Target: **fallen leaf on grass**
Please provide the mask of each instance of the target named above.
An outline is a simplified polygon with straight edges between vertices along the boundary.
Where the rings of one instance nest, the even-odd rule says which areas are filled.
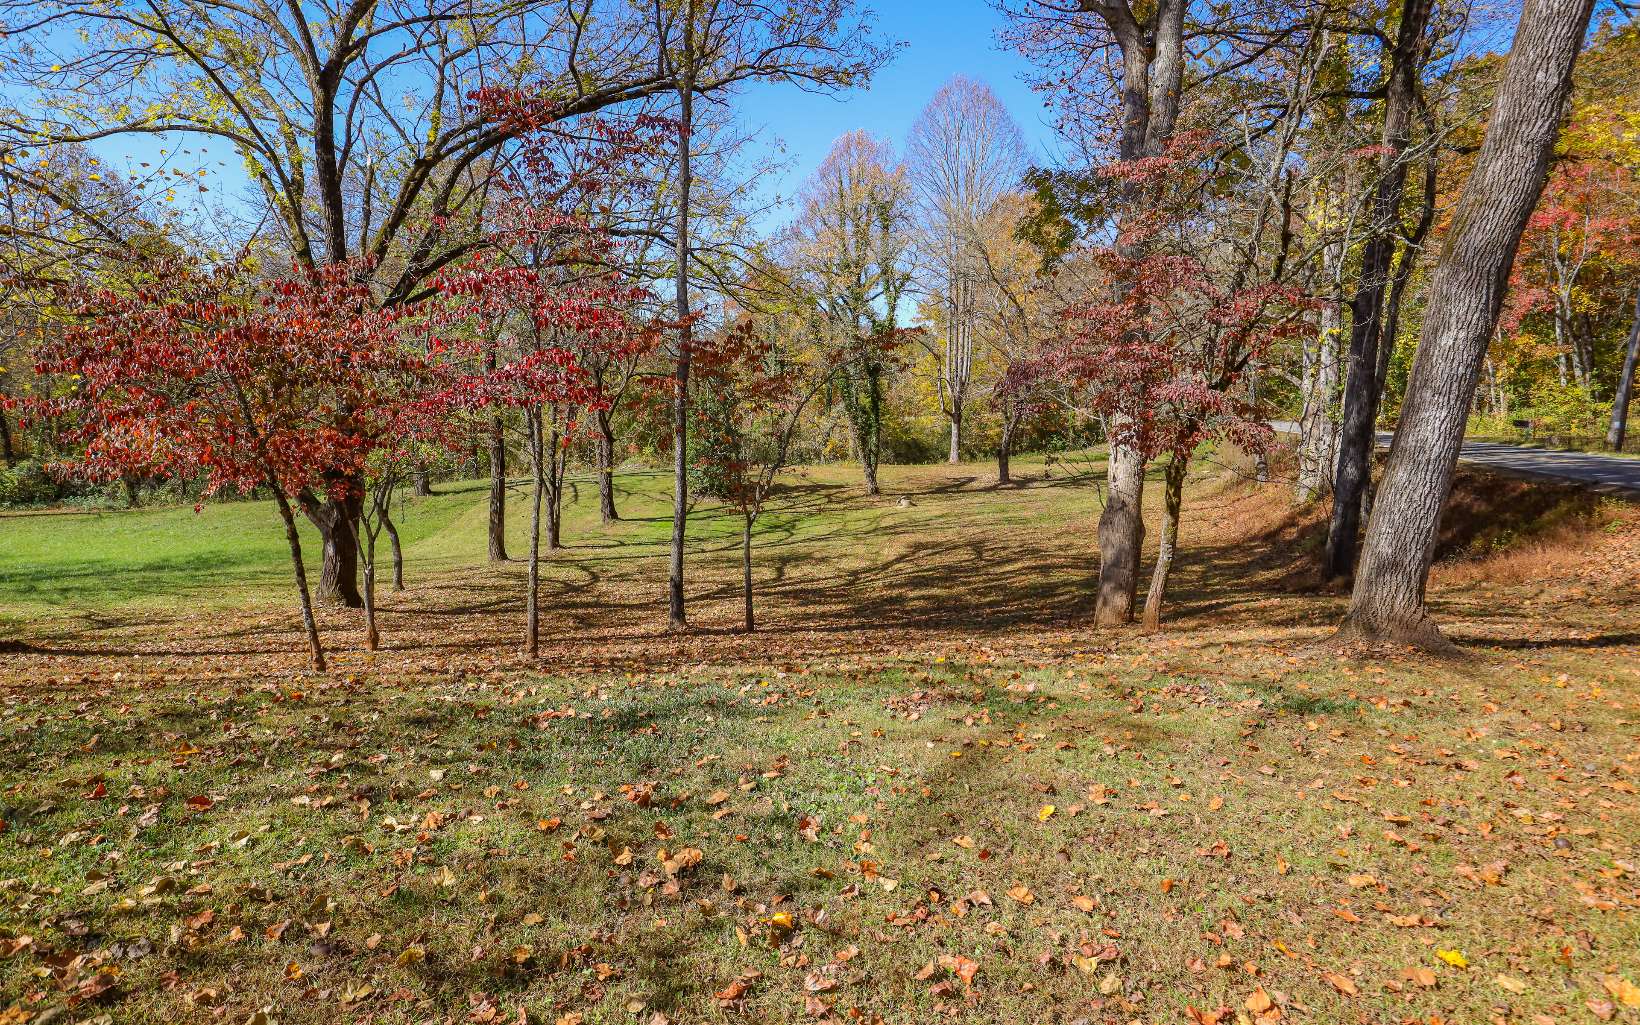
[[[1322,978],[1337,991],[1348,996],[1355,996],[1359,994],[1359,990],[1357,986],[1351,979],[1338,973],[1330,971],[1322,972]]]

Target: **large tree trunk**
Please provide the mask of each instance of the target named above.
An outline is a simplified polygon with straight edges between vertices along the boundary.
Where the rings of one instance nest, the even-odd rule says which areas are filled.
[[[1640,362],[1640,293],[1637,293],[1634,318],[1627,340],[1626,352],[1618,380],[1606,440],[1607,447],[1620,452],[1625,442],[1627,417],[1636,375],[1637,362]]]
[[[506,469],[506,450],[503,420],[499,415],[490,418],[488,445],[488,456],[490,475],[490,487],[488,505],[488,556],[490,562],[505,562],[508,558],[505,541],[505,510],[507,494]]]
[[[337,501],[328,498],[303,508],[320,533],[322,544],[321,574],[315,597],[320,602],[339,604],[352,608],[362,608],[363,601],[358,584],[358,551],[354,526],[358,523],[362,509],[358,480],[348,484],[348,497]]]
[[[1157,557],[1143,614],[1143,626],[1148,632],[1160,629],[1162,605],[1177,547],[1178,530],[1182,499],[1182,488],[1185,480],[1188,461],[1175,455],[1169,463],[1165,477],[1164,516]]]
[[[430,473],[427,469],[418,469],[413,476],[413,494],[419,497],[426,497],[433,495]]]
[[[1378,386],[1380,347],[1393,345],[1394,339],[1383,337],[1383,312],[1398,243],[1401,204],[1407,170],[1405,157],[1417,96],[1418,72],[1426,51],[1424,36],[1432,8],[1431,0],[1409,0],[1402,14],[1397,36],[1388,57],[1391,69],[1386,91],[1382,140],[1387,149],[1370,204],[1368,230],[1357,289],[1350,302],[1351,330],[1338,458],[1334,477],[1332,513],[1324,556],[1324,572],[1330,577],[1347,577],[1354,570],[1364,497],[1369,487],[1381,391]]]
[[[317,672],[325,672],[327,667],[325,656],[318,632],[308,585],[299,536],[292,507],[283,492],[275,486],[273,490],[279,512],[284,525],[298,591],[300,607],[306,638],[309,644],[312,668]]]
[[[676,272],[675,291],[679,338],[673,385],[674,504],[669,566],[669,629],[680,632],[687,629],[684,577],[684,553],[688,504],[688,456],[689,378],[691,366],[692,314],[689,292],[689,223],[690,209],[693,82],[685,74],[679,87],[680,114],[678,126],[679,165],[675,254]],[[684,18],[684,60],[694,60],[692,4]]]
[[[597,415],[596,457],[599,486],[600,513],[602,522],[607,525],[620,519],[615,503],[613,480],[615,441],[611,422],[607,411],[600,411]]]
[[[1508,277],[1522,231],[1541,192],[1571,82],[1571,72],[1591,17],[1592,0],[1526,0],[1477,162],[1467,181],[1430,286],[1427,308],[1399,428],[1368,528],[1349,612],[1339,635],[1350,638],[1401,641],[1437,647],[1446,645],[1425,609],[1424,598],[1442,509],[1449,494],[1475,387],[1506,292]]]
[[[1142,503],[1145,462],[1139,452],[1112,440],[1109,453],[1106,504],[1098,523],[1098,540],[1101,560],[1095,614],[1096,625],[1117,625],[1132,622],[1145,529],[1142,516]]]

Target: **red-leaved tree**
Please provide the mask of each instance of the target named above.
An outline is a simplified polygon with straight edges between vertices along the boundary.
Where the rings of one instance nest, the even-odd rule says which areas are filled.
[[[429,384],[431,366],[400,341],[400,314],[380,309],[351,267],[337,265],[269,280],[258,277],[244,259],[213,268],[177,261],[153,267],[143,283],[124,292],[104,287],[65,286],[58,297],[69,321],[37,353],[37,371],[61,382],[54,396],[31,402],[31,414],[45,420],[79,456],[58,470],[100,482],[128,475],[161,477],[205,474],[205,493],[268,489],[284,525],[314,670],[327,667],[312,608],[295,516],[297,508],[313,516],[322,504],[361,500],[353,491],[374,451]]]
[[[1244,260],[1212,259],[1198,211],[1209,179],[1196,157],[1204,148],[1187,140],[1170,147],[1167,155],[1113,164],[1106,174],[1151,197],[1143,215],[1128,218],[1114,242],[1081,253],[1082,271],[1092,282],[1086,299],[1065,312],[1065,330],[1018,370],[1010,387],[1025,395],[1049,382],[1084,412],[1103,421],[1110,441],[1148,462],[1167,454],[1162,532],[1143,619],[1146,629],[1159,628],[1162,604],[1176,552],[1183,486],[1192,457],[1208,441],[1225,440],[1253,454],[1263,453],[1272,435],[1246,377],[1275,340],[1300,328],[1294,315],[1304,304],[1294,290],[1266,279],[1253,281],[1255,268]]]

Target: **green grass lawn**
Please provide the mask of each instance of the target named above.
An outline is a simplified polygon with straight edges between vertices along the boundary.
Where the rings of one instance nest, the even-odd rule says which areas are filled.
[[[456,484],[406,507],[412,591],[386,601],[387,652],[359,652],[348,613],[326,613],[339,668],[327,678],[304,674],[288,604],[278,529],[253,505],[3,520],[34,538],[25,555],[6,546],[3,592],[39,643],[0,668],[0,1022],[521,1022],[1154,1023],[1638,1021],[1640,649],[1622,596],[1583,571],[1498,592],[1443,591],[1441,608],[1496,639],[1459,665],[1318,647],[1339,599],[1278,590],[1271,552],[1237,524],[1263,496],[1204,481],[1191,491],[1175,628],[1157,636],[1085,628],[1092,488],[1062,478],[999,491],[977,466],[891,469],[881,501],[860,496],[848,467],[818,468],[795,480],[761,533],[757,565],[770,631],[734,635],[734,522],[702,506],[690,561],[696,635],[664,634],[665,478],[623,476],[623,523],[603,529],[585,481],[550,569],[548,661],[524,665],[507,643],[517,612],[518,566],[483,567],[483,490]]]

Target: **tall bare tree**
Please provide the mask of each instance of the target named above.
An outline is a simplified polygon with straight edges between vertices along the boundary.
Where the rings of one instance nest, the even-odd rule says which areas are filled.
[[[973,377],[976,328],[981,287],[986,278],[983,248],[987,221],[1000,200],[1019,185],[1026,170],[1024,138],[1016,123],[988,86],[958,74],[936,92],[911,129],[906,152],[907,171],[917,193],[922,259],[932,279],[930,291],[939,294],[944,347],[934,351],[940,366],[939,396],[950,425],[949,462],[959,462],[964,411]]]

